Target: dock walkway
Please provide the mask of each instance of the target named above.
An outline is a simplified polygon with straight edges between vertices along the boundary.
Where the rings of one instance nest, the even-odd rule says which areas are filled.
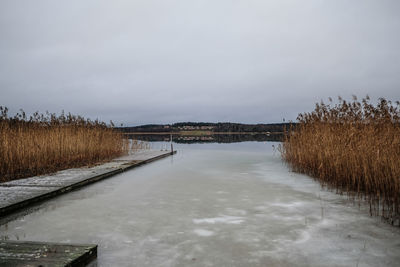
[[[0,184],[0,218],[6,215],[36,203],[62,194],[70,191],[109,177],[135,167],[175,154],[176,151],[170,152],[164,151],[144,150],[133,154],[118,158],[106,163],[92,167],[77,168],[64,170],[51,175],[38,176],[6,182]]]
[[[97,258],[97,245],[89,244],[63,244],[55,243],[19,241],[0,241],[0,266],[10,267],[19,266],[23,266],[62,267],[66,266],[71,267],[82,267],[92,262]]]

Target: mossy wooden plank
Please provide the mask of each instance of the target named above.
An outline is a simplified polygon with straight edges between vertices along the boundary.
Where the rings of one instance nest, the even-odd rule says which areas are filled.
[[[89,244],[65,244],[41,242],[19,241],[0,241],[0,266],[72,266],[85,266],[92,261],[97,258],[97,245]]]

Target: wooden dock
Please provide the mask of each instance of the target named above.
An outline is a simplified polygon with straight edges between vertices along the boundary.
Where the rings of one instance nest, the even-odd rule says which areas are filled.
[[[82,187],[104,179],[125,171],[166,157],[175,154],[177,151],[157,151],[145,150],[133,154],[118,158],[106,163],[91,167],[70,169],[60,171],[54,174],[39,176],[16,180],[0,184],[0,219],[5,218],[5,216],[37,203]],[[0,241],[0,266],[65,266],[76,267],[85,266],[97,258],[97,245],[77,244],[67,244],[40,242],[24,241],[3,241]]]
[[[53,266],[57,266],[82,267],[87,265],[97,258],[97,245],[93,245],[87,244],[83,245],[52,243],[41,242],[13,241],[0,241],[0,266],[40,266],[44,267]]]
[[[145,150],[131,155],[118,158],[104,164],[88,168],[79,168],[63,170],[51,175],[39,176],[16,180],[4,183],[0,183],[0,218],[6,215],[17,211],[23,208],[82,187],[87,185],[104,179],[125,171],[154,161],[175,154],[177,151],[163,151]]]

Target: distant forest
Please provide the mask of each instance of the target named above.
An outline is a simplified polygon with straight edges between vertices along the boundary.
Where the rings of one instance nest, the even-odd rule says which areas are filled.
[[[250,124],[232,123],[226,122],[218,123],[196,122],[178,122],[180,123],[168,124],[152,124],[130,127],[116,127],[116,129],[126,132],[168,132],[191,131],[200,131],[223,132],[264,132],[279,133],[283,132],[291,127],[295,127],[297,125],[294,123],[284,123],[262,124]]]

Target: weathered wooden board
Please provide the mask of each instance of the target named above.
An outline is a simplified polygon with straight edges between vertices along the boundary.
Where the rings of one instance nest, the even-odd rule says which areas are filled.
[[[44,267],[51,266],[69,266],[74,267],[79,266],[85,266],[97,258],[97,245],[87,244],[65,244],[41,242],[17,241],[0,241],[0,266],[40,266]]]

